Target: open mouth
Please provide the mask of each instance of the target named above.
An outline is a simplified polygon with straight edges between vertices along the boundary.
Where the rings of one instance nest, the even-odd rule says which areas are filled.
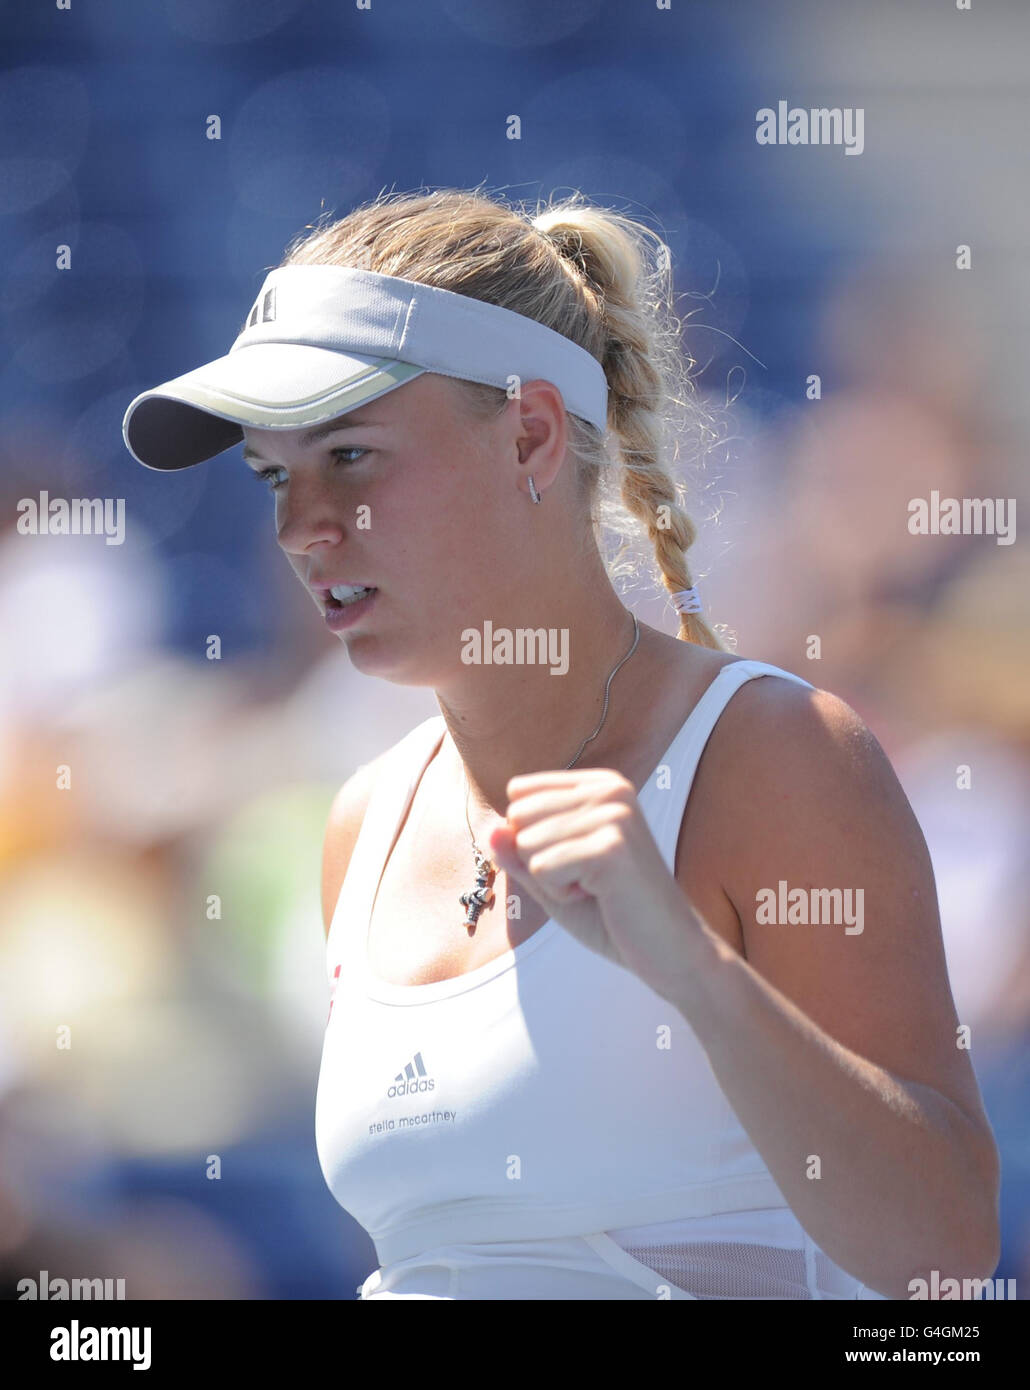
[[[342,597],[337,597],[332,593],[326,596],[325,602],[327,609],[342,609],[365,599],[378,591],[373,587],[362,587],[343,593]]]

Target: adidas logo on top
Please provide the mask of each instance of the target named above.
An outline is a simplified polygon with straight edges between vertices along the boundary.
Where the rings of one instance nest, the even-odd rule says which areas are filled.
[[[395,1077],[387,1092],[387,1097],[397,1097],[418,1092],[425,1092],[434,1089],[435,1081],[428,1076],[421,1052],[417,1053]]]

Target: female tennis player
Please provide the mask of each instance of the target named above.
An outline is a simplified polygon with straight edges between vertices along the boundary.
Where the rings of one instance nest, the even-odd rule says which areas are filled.
[[[133,457],[155,470],[190,467],[236,444],[272,493],[279,546],[360,672],[391,682],[432,686],[441,712],[359,768],[335,796],[325,839],[323,891],[331,997],[316,1101],[316,1147],[330,1191],[373,1238],[379,1264],[358,1289],[361,1299],[909,1299],[919,1280],[989,1277],[998,1259],[998,1157],[949,987],[931,866],[919,826],[883,751],[849,705],[789,671],[730,653],[707,622],[685,558],[695,533],[669,465],[674,408],[700,411],[677,336],[667,247],[644,225],[575,196],[533,212],[479,191],[440,190],[384,196],[297,238],[266,280],[229,354],[134,399],[122,428]],[[680,616],[676,639],[640,622],[618,597],[602,545],[614,498],[647,533],[660,577]]]

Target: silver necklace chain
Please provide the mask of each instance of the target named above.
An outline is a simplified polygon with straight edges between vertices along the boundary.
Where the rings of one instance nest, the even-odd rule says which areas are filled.
[[[570,770],[579,759],[586,745],[598,735],[606,719],[609,705],[609,691],[612,680],[617,672],[633,653],[639,641],[639,626],[635,613],[631,612],[634,629],[634,638],[629,650],[617,663],[608,675],[605,688],[602,715],[598,724],[593,733],[583,740],[576,754],[563,770]],[[474,853],[476,857],[477,869],[484,864],[492,873],[492,867],[488,858],[479,848],[475,841],[469,818],[470,785],[465,771],[465,778],[467,790],[465,808],[466,820]]]

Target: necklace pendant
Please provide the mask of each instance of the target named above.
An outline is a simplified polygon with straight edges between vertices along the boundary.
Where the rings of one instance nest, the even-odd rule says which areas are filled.
[[[493,901],[494,895],[491,885],[496,871],[490,860],[479,851],[475,849],[476,877],[475,888],[460,895],[459,901],[466,909],[465,925],[474,928],[483,909]]]

